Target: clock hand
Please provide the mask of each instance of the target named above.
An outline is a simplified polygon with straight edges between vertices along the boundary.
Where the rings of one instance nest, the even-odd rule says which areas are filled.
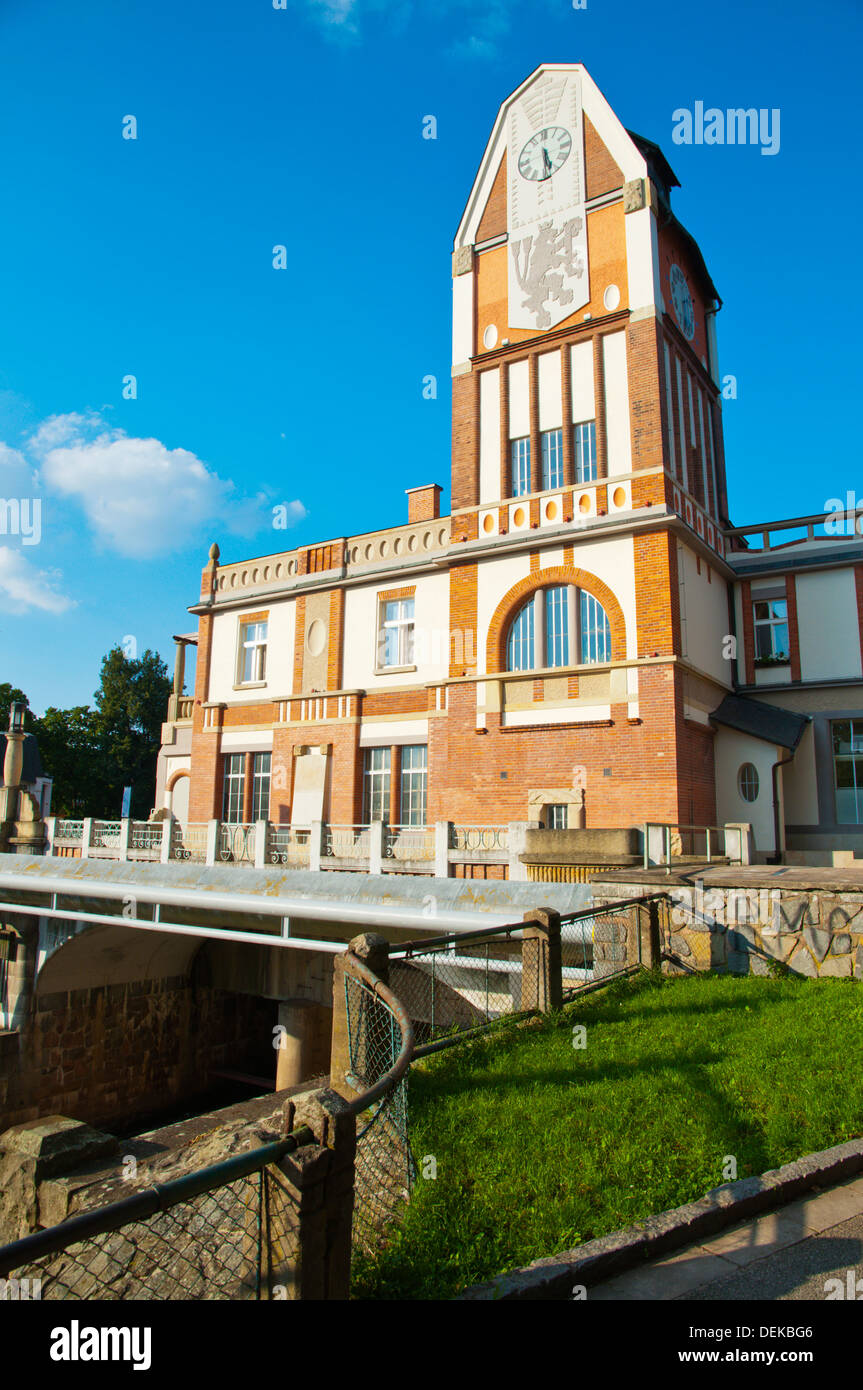
[[[551,169],[551,161],[548,152],[547,148],[543,147],[543,156],[546,169],[550,171]]]

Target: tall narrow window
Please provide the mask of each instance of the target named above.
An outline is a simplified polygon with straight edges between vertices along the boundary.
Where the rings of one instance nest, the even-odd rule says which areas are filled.
[[[755,646],[755,658],[757,662],[772,663],[788,662],[790,650],[786,600],[758,600],[753,603]]]
[[[223,755],[223,782],[222,821],[233,824],[242,823],[243,817],[245,773],[245,764],[246,758],[244,753]]]
[[[507,646],[507,670],[529,670],[534,668],[534,602],[531,598],[518,612],[510,628]]]
[[[414,658],[415,599],[412,598],[385,601],[381,605],[381,617],[378,641],[378,668],[382,669],[412,665]]]
[[[569,664],[569,645],[567,588],[563,586],[546,589],[545,595],[546,650],[545,663],[547,667],[565,666]]]
[[[256,683],[265,681],[266,665],[267,621],[242,622],[240,626],[240,647],[239,678],[241,683]]]
[[[611,638],[610,627],[606,613],[594,596],[582,590],[580,590],[580,614],[581,660],[582,664],[606,662],[611,660]]]
[[[531,474],[530,437],[515,439],[511,441],[511,497],[519,496],[529,493],[531,489]]]
[[[574,443],[575,477],[576,483],[581,484],[596,480],[597,476],[596,441],[596,427],[595,420],[575,424],[574,430]]]
[[[255,754],[253,758],[253,782],[252,821],[269,820],[270,781],[271,777],[271,754],[267,752]]]
[[[840,824],[863,824],[863,720],[840,720],[832,722],[831,729],[833,749],[836,805],[836,821]]]
[[[426,822],[427,782],[427,745],[408,745],[401,749],[400,823],[405,826],[424,826]]]
[[[542,489],[546,490],[561,487],[563,483],[562,429],[557,429],[541,433],[542,463]]]
[[[366,749],[364,753],[364,773],[363,824],[369,824],[374,821],[389,823],[390,813],[390,788],[391,756],[389,747]]]

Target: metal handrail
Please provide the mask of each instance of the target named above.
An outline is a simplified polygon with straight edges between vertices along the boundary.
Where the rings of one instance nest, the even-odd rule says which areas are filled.
[[[394,993],[357,956],[352,956],[351,969],[354,974],[360,977],[376,996],[381,999],[397,1021],[401,1036],[401,1048],[393,1065],[377,1083],[367,1091],[360,1094],[348,1103],[348,1113],[355,1116],[363,1112],[394,1087],[402,1078],[409,1068],[414,1048],[414,1032],[407,1010]]]

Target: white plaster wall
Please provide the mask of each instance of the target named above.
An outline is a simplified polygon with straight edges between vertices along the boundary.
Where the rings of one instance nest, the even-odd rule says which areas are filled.
[[[608,472],[610,476],[632,472],[632,466],[627,364],[626,357],[626,336],[624,332],[605,335],[603,342],[606,412],[606,430],[608,449]]]
[[[570,350],[571,356],[572,423],[581,423],[595,418],[596,414],[594,384],[594,357],[592,341],[573,345]]]
[[[860,637],[853,569],[849,568],[796,576],[797,604],[802,680],[861,677]]]
[[[529,405],[529,367],[526,359],[509,365],[509,433],[511,439],[527,437],[530,432]]]
[[[686,623],[686,654],[689,661],[699,670],[714,677],[730,687],[733,663],[723,659],[722,652],[724,640],[728,634],[728,606],[726,585],[716,571],[712,570],[710,583],[707,578],[708,566],[702,559],[700,575],[694,552],[681,543],[678,547],[679,574],[683,582]]]
[[[376,672],[378,605],[378,594],[396,586],[392,582],[347,589],[345,593],[345,635],[343,662],[343,689],[391,688],[398,685],[417,684],[447,676],[449,669],[449,577],[447,573],[416,577],[415,612],[415,671],[388,674]]]
[[[539,429],[545,431],[557,429],[562,426],[562,402],[561,357],[560,349],[555,351],[541,354],[538,359],[538,387]]]
[[[480,499],[482,503],[499,500],[500,495],[500,456],[501,452],[500,429],[500,368],[480,373]]]
[[[478,567],[477,598],[477,672],[484,675],[487,671],[486,660],[486,648],[489,625],[497,605],[512,586],[529,575],[530,567],[528,554],[481,561]]]
[[[806,728],[795,752],[793,762],[782,770],[785,799],[785,819],[790,824],[801,824],[816,825],[819,820],[814,733],[813,727],[810,723]]]
[[[784,752],[763,741],[737,731],[719,727],[714,741],[717,817],[719,825],[729,822],[748,822],[752,825],[756,851],[760,854],[771,853],[775,850],[772,790],[772,766]],[[740,796],[737,783],[739,768],[745,762],[752,762],[758,771],[759,791],[755,802],[747,802]]]
[[[474,294],[474,273],[466,273],[453,277],[453,353],[452,362],[454,367],[467,362],[474,354],[473,330],[474,324],[473,302]]]
[[[212,702],[242,703],[285,697],[293,692],[293,673],[295,618],[295,601],[291,599],[270,601],[259,599],[247,608],[214,615],[208,699]],[[265,611],[269,613],[265,685],[235,690],[238,654],[239,628],[244,613]]]
[[[628,214],[624,218],[628,283],[628,302],[631,310],[635,311],[655,304],[654,278],[654,240],[657,236],[652,211],[646,207],[637,212]]]

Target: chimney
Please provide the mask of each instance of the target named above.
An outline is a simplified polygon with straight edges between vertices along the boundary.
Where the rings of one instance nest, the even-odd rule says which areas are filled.
[[[420,522],[438,519],[440,515],[440,500],[442,489],[441,485],[435,484],[431,484],[406,490],[409,501],[409,523]]]

